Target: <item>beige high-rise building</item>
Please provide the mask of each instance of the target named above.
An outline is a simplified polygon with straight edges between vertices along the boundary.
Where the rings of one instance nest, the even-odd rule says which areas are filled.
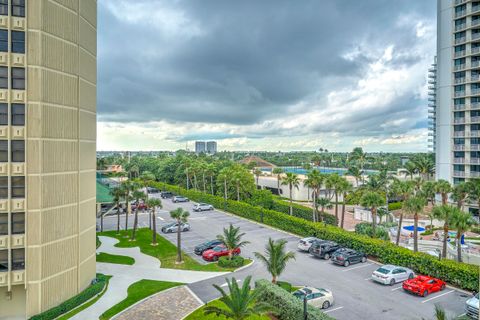
[[[53,307],[85,289],[95,277],[95,219],[96,85],[96,0],[0,0],[0,319],[24,319]]]

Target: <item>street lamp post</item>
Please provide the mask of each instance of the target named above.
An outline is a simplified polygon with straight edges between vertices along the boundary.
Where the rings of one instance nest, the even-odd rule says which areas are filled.
[[[307,305],[307,296],[305,295],[304,294],[303,305],[304,320],[308,320]]]

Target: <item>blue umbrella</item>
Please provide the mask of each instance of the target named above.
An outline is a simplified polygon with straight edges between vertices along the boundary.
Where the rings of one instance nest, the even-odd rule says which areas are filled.
[[[412,224],[411,226],[407,226],[403,227],[404,230],[411,231],[413,232],[415,228]],[[417,227],[417,231],[421,231],[419,232],[425,231],[425,228],[421,227]]]

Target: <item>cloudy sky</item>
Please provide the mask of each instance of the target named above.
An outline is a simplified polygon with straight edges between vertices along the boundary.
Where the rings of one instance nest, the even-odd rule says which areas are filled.
[[[315,150],[321,147],[337,151],[348,151],[360,145],[369,151],[427,151],[427,69],[434,59],[436,40],[436,0],[430,0],[305,0],[301,1],[265,0],[188,0],[101,0],[98,9],[98,150],[174,150],[188,146],[192,148],[195,139],[217,140],[220,150]]]

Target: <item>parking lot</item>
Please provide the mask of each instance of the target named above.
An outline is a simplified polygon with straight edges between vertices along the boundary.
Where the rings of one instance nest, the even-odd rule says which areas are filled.
[[[157,212],[157,218],[159,234],[161,225],[173,221],[168,213],[179,206],[190,211],[189,223],[192,231],[182,232],[182,249],[201,263],[205,263],[201,258],[193,253],[194,246],[208,240],[212,240],[219,234],[231,223],[240,227],[245,234],[244,239],[250,241],[249,245],[242,249],[242,257],[253,258],[254,251],[263,252],[269,237],[273,239],[284,239],[288,241],[287,249],[296,252],[296,261],[290,262],[280,280],[291,282],[294,285],[306,285],[325,288],[333,291],[335,303],[325,312],[337,319],[396,319],[400,320],[411,319],[433,319],[434,309],[435,304],[442,306],[450,317],[464,315],[464,303],[470,296],[461,291],[448,288],[441,292],[432,294],[425,298],[414,296],[403,291],[400,284],[393,286],[384,286],[370,280],[371,273],[379,266],[374,262],[370,261],[345,267],[336,265],[329,261],[315,258],[306,253],[297,251],[298,237],[227,214],[217,210],[199,213],[193,212],[191,209],[194,203],[173,203],[168,199],[162,199],[163,209]],[[223,276],[188,285],[204,302],[219,298],[219,293],[211,284],[216,284],[225,287],[225,277]],[[250,274],[255,279],[263,278],[270,279],[269,275],[262,264],[255,262],[252,266],[231,275],[241,281]],[[139,214],[139,227],[148,227],[148,214]],[[176,245],[176,234],[161,234]],[[116,218],[109,216],[113,225],[116,223]]]

